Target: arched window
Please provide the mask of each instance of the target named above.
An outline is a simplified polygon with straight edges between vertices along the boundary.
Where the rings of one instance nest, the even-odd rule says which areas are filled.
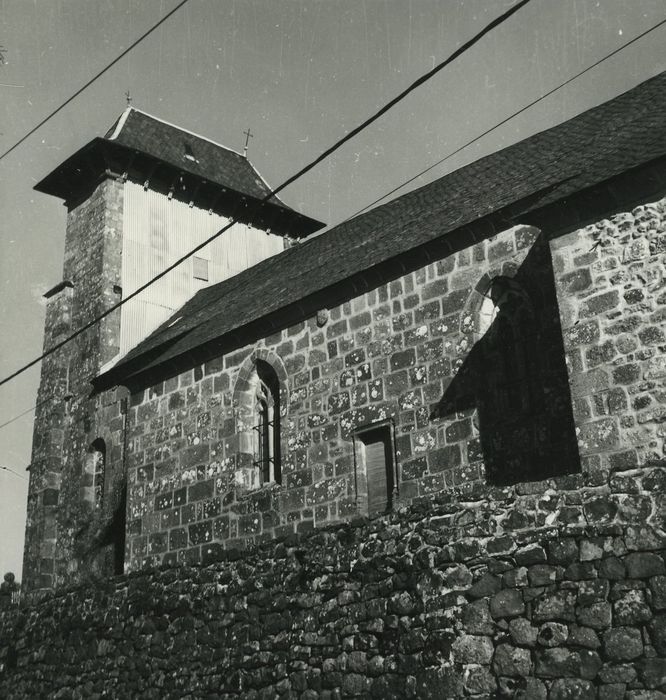
[[[89,451],[89,458],[90,464],[89,471],[92,475],[93,491],[93,502],[96,507],[101,507],[103,503],[106,459],[106,448],[105,441],[98,437],[91,445]]]
[[[262,483],[281,483],[280,442],[280,422],[279,383],[278,378],[272,366],[265,361],[257,359],[254,374],[250,383],[254,385],[254,464],[260,470]]]

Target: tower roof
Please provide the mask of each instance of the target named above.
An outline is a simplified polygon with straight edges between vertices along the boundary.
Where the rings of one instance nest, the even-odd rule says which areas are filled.
[[[63,198],[67,202],[78,199],[103,177],[112,174],[127,176],[138,181],[149,181],[151,187],[195,200],[201,207],[217,209],[228,215],[237,215],[239,200],[242,205],[240,216],[264,227],[297,237],[305,236],[323,227],[322,223],[296,212],[274,196],[256,212],[252,206],[270,194],[271,189],[246,157],[233,150],[129,106],[114,123],[104,136],[95,138],[56,168],[35,186],[35,190]]]

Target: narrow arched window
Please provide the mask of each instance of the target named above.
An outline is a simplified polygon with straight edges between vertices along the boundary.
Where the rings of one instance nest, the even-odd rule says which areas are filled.
[[[273,368],[268,363],[257,359],[253,378],[254,388],[254,463],[260,472],[262,483],[281,483],[280,442],[280,424],[279,385],[277,376]]]
[[[89,447],[89,460],[90,466],[88,470],[92,476],[93,494],[93,502],[96,507],[101,507],[103,502],[106,460],[106,446],[105,441],[101,438],[96,438]]]

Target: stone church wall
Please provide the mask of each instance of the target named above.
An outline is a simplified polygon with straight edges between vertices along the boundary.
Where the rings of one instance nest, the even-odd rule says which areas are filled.
[[[211,548],[244,546],[255,540],[308,530],[362,513],[362,472],[353,438],[355,429],[383,419],[392,423],[398,470],[397,505],[466,483],[487,480],[483,456],[492,454],[492,445],[485,444],[475,404],[493,380],[496,394],[514,377],[501,375],[501,340],[488,333],[482,338],[475,324],[482,323],[483,295],[491,278],[503,275],[519,281],[534,301],[540,339],[529,338],[540,354],[537,370],[527,368],[540,382],[539,406],[527,407],[542,423],[542,443],[535,444],[536,427],[526,434],[521,421],[530,420],[523,406],[507,425],[493,426],[494,417],[488,409],[482,418],[514,452],[515,473],[491,475],[490,482],[504,483],[579,470],[551,262],[547,242],[536,230],[520,226],[380,287],[311,319],[133,395],[128,463],[130,569],[166,561],[197,561]],[[238,473],[252,459],[244,442],[251,427],[238,398],[256,357],[275,366],[282,384],[282,483],[248,491],[237,487]],[[519,361],[527,363],[525,347],[518,347]]]
[[[534,228],[518,227],[404,276],[257,343],[173,377],[132,397],[128,451],[128,569],[174,561],[195,562],[224,547],[239,547],[363,514],[363,468],[354,445],[354,430],[378,420],[392,425],[398,474],[396,506],[468,483],[503,485],[571,473],[630,466],[663,456],[664,365],[663,325],[666,303],[663,287],[664,249],[659,237],[665,228],[663,200],[550,241]],[[256,358],[271,362],[282,379],[282,482],[252,490],[238,487],[238,476],[251,458],[244,440],[251,427],[239,401],[239,392]],[[519,327],[513,347],[494,327],[498,322],[486,300],[490,280],[499,276],[509,279],[530,299],[532,319]],[[492,404],[511,395],[515,403]]]
[[[374,520],[359,518],[350,523],[289,536],[242,550],[229,549],[198,565],[148,569],[53,594],[35,606],[0,614],[0,696],[10,698],[56,697],[327,698],[491,698],[643,700],[661,698],[666,691],[666,538],[663,529],[666,477],[663,464],[581,474],[498,488],[469,483]]]
[[[57,586],[81,581],[89,572],[113,571],[110,534],[124,504],[120,493],[128,483],[126,571],[170,562],[195,563],[225,548],[236,548],[350,519],[365,512],[363,471],[354,431],[378,420],[391,427],[398,477],[394,508],[469,483],[501,486],[574,473],[633,466],[663,456],[664,366],[663,321],[666,305],[663,238],[665,209],[663,200],[560,237],[525,226],[516,227],[399,278],[246,347],[183,372],[131,396],[128,416],[123,415],[121,393],[109,392],[71,405],[61,435],[65,451],[66,490],[49,494],[58,517],[59,561],[40,565]],[[240,398],[256,358],[269,361],[279,372],[282,400],[282,484],[243,488],[243,474],[253,470],[248,440],[252,422]],[[490,282],[498,276],[510,281],[510,293],[529,299],[529,313],[511,327],[514,343],[508,343],[491,302]],[[99,436],[106,443],[106,494],[101,509],[79,502],[90,476],[84,468],[89,444]]]
[[[597,469],[601,465],[611,467],[664,456],[666,410],[666,200],[661,200],[599,222],[554,240],[552,245],[561,314],[579,443],[586,469]]]

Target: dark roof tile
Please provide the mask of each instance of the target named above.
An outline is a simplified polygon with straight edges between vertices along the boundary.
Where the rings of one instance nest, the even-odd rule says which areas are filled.
[[[130,107],[106,133],[104,138],[155,157],[179,169],[241,193],[259,199],[269,194],[270,189],[246,157],[230,149]],[[280,201],[276,196],[272,201]],[[280,202],[283,207],[288,208],[284,203]]]

